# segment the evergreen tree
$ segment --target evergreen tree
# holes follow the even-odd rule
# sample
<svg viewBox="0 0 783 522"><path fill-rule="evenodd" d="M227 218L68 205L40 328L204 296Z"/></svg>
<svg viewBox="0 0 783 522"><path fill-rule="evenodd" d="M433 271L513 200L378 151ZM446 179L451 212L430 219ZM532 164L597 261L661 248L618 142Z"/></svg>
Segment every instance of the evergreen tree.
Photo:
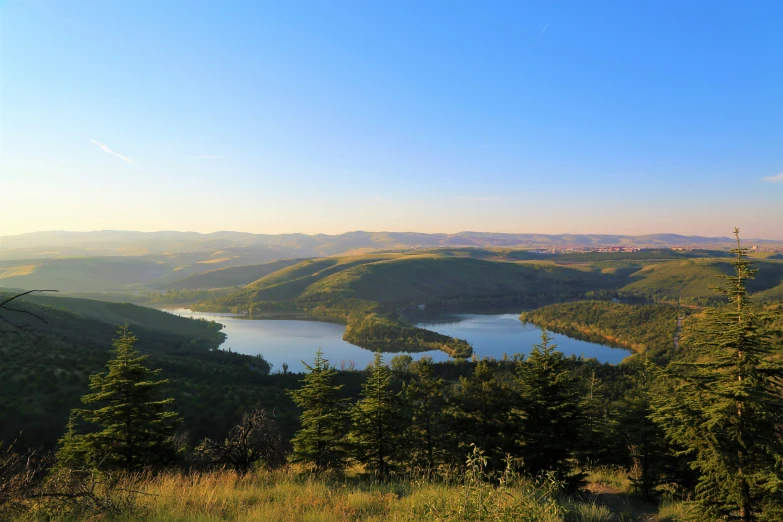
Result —
<svg viewBox="0 0 783 522"><path fill-rule="evenodd" d="M503 372L501 364L485 359L476 362L470 377L460 377L460 385L454 397L454 407L451 411L454 424L452 445L450 452L455 464L462 464L462 457L471 450L469 445L473 444L487 454L489 470L501 469L505 456L514 450L514 425L511 421L511 412L514 405L508 376Z"/></svg>
<svg viewBox="0 0 783 522"><path fill-rule="evenodd" d="M373 364L368 368L369 375L362 387L360 398L354 406L351 414L352 428L350 435L354 458L365 466L366 470L384 478L388 476L394 468L399 456L401 438L400 411L400 402L398 394L393 391L391 371L384 365L380 352L376 352Z"/></svg>
<svg viewBox="0 0 783 522"><path fill-rule="evenodd" d="M145 365L146 357L134 349L136 339L125 324L118 332L119 337L114 341L113 359L107 365L108 371L104 374L97 374L90 377L90 387L94 392L82 397L82 402L93 408L73 410L68 427L68 431L62 439L58 459L61 465L73 467L85 466L95 468L135 471L168 463L173 460L175 453L173 437L180 416L168 410L174 399L158 399L158 390L167 380L153 380L160 370L152 370ZM91 424L94 430L84 434L77 433L75 422L78 417Z"/></svg>
<svg viewBox="0 0 783 522"><path fill-rule="evenodd" d="M410 414L411 420L406 438L408 461L411 468L425 470L430 473L434 472L445 460L444 452L444 425L445 421L443 412L446 404L444 380L433 376L433 366L431 357L422 357L421 360L411 365L415 376L414 380L405 386L405 396Z"/></svg>
<svg viewBox="0 0 783 522"><path fill-rule="evenodd" d="M701 331L702 337L692 348L690 362L671 362L663 373L670 387L669 393L659 393L653 399L653 418L663 429L670 440L683 448L682 452L693 457L692 467L700 473L696 491L696 514L701 519L734 518L742 521L783 519L783 446L780 429L783 424L783 363L771 344L765 326L772 316L754 309L747 296L746 281L754 277L756 271L750 267L746 249L740 245L739 230L735 229L737 247L731 251L736 255L733 275L723 276L725 284L717 289L728 298L728 306L707 312L708 327Z"/></svg>
<svg viewBox="0 0 783 522"><path fill-rule="evenodd" d="M567 367L564 355L556 349L556 345L549 344L550 338L544 329L541 344L535 345L527 358L517 362L516 374L521 391L521 410L516 411L522 426L518 442L522 449L525 467L529 473L535 475L544 471L554 471L557 477L562 480L579 478L569 476L572 466L569 460L580 439L582 423L578 382Z"/></svg>
<svg viewBox="0 0 783 522"><path fill-rule="evenodd" d="M303 363L308 370L302 388L289 392L295 403L302 411L300 419L301 428L292 440L293 448L291 461L311 466L317 472L329 470L341 470L345 467L347 456L345 441L347 429L347 412L345 402L340 396L341 385L333 384L336 372L323 357L323 351L318 349L313 366Z"/></svg>
<svg viewBox="0 0 783 522"><path fill-rule="evenodd" d="M628 464L630 470L629 477L634 491L645 498L650 498L655 487L665 480L667 473L675 464L670 454L661 429L649 417L651 411L649 386L640 379L636 386L628 391L623 398L622 406L618 420L616 445L615 449L620 452L623 447L627 452Z"/></svg>
<svg viewBox="0 0 783 522"><path fill-rule="evenodd" d="M583 423L579 446L577 450L579 462L589 467L592 463L601 462L609 462L617 449L613 438L616 419L609 410L609 406L604 393L605 385L597 376L594 369L588 378L580 379L583 384L581 391L582 397L580 409L583 415Z"/></svg>

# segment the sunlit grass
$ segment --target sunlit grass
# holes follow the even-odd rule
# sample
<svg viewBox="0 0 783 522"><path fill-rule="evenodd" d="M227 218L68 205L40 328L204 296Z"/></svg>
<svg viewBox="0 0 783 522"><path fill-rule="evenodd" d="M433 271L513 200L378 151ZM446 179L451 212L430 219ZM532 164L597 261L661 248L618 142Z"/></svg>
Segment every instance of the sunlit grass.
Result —
<svg viewBox="0 0 783 522"><path fill-rule="evenodd" d="M259 521L314 522L359 521L436 521L483 520L525 522L598 522L611 520L611 513L606 507L591 501L584 502L561 495L554 484L532 482L518 476L506 483L489 482L483 475L468 475L450 480L430 480L420 477L410 477L387 481L378 481L355 475L316 477L291 469L276 471L260 471L243 476L230 471L203 473L169 472L157 475L130 476L120 479L115 491L118 499L133 498L132 502L118 501L113 512L96 513L89 506L64 510L62 504L48 505L46 498L36 502L20 520L70 520L176 522Z"/></svg>
<svg viewBox="0 0 783 522"><path fill-rule="evenodd" d="M599 467L586 471L586 481L589 483L600 484L608 486L622 492L626 492L630 490L631 483L625 470L611 467Z"/></svg>
<svg viewBox="0 0 783 522"><path fill-rule="evenodd" d="M659 522L679 522L688 520L689 506L686 502L680 501L663 500L660 506L658 515L659 519Z"/></svg>

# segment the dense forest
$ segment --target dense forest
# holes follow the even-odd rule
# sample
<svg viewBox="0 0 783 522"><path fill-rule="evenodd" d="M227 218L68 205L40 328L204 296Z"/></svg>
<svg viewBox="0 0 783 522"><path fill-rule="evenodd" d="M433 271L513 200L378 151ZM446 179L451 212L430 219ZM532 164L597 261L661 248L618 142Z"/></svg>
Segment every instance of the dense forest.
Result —
<svg viewBox="0 0 783 522"><path fill-rule="evenodd" d="M634 305L605 301L594 301L590 300L564 303L550 305L522 314L521 320L545 326L552 331L565 333L571 336L592 341L613 343L628 348L652 358L678 356L673 352L675 338L678 334L678 319L685 316L687 310L667 305Z"/></svg>

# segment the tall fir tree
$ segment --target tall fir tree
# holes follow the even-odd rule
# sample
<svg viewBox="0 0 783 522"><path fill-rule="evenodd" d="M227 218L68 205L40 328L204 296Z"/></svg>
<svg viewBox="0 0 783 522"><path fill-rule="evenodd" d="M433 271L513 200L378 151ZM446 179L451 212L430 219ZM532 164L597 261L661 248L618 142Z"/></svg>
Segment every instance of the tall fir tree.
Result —
<svg viewBox="0 0 783 522"><path fill-rule="evenodd" d="M510 387L512 378L504 369L505 364L483 359L476 362L471 375L467 377L460 377L460 384L455 393L450 411L453 423L451 446L450 452L453 464L461 464L472 443L486 453L489 470L498 470L502 468L505 456L514 451L514 426L510 422L512 409L514 405L514 397Z"/></svg>
<svg viewBox="0 0 783 522"><path fill-rule="evenodd" d="M388 477L395 469L400 457L400 443L402 442L401 407L399 395L393 390L391 371L384 364L380 352L376 352L373 364L369 367L367 380L362 386L360 398L355 404L351 413L352 427L350 438L353 458L364 466L366 470L382 478Z"/></svg>
<svg viewBox="0 0 783 522"><path fill-rule="evenodd" d="M611 439L615 431L616 418L609 410L609 406L604 395L605 385L593 370L588 378L582 379L582 387L581 391L582 397L580 409L583 415L583 423L579 445L576 452L580 464L588 467L595 462L606 462L611 460L612 453L616 453L615 441Z"/></svg>
<svg viewBox="0 0 783 522"><path fill-rule="evenodd" d="M645 498L651 498L656 486L665 481L673 479L668 472L672 470L676 463L671 455L660 427L649 418L652 411L650 401L650 385L641 377L636 380L635 385L624 394L616 428L615 450L619 453L625 449L628 462L625 463L629 470L629 477L634 492Z"/></svg>
<svg viewBox="0 0 783 522"><path fill-rule="evenodd" d="M533 475L552 470L558 479L571 482L578 482L578 477L571 476L573 466L570 460L579 444L583 420L580 407L581 399L577 378L568 369L564 356L551 341L545 329L541 335L542 343L535 345L527 357L517 362L516 373L521 393L521 409L516 411L522 427L517 441L521 448L526 470Z"/></svg>
<svg viewBox="0 0 783 522"><path fill-rule="evenodd" d="M694 459L691 465L700 475L696 489L695 516L700 520L728 518L747 522L757 520L783 520L783 443L780 436L783 423L783 362L770 341L766 327L772 316L752 306L745 285L757 271L751 268L746 249L740 245L739 229L735 229L736 245L733 275L724 276L724 285L716 289L728 299L728 306L707 310L707 327L698 332L701 339L692 346L688 362L671 362L662 373L669 390L653 397L653 418L663 429L669 439Z"/></svg>
<svg viewBox="0 0 783 522"><path fill-rule="evenodd" d="M171 462L175 457L173 438L180 417L174 412L168 411L174 399L158 399L160 388L167 380L154 380L161 370L152 370L144 364L148 357L139 353L135 348L136 339L126 325L119 328L118 337L114 342L113 357L107 365L108 372L90 376L90 387L94 392L82 397L82 402L92 408L72 410L67 433L61 440L58 461L62 466L108 469L120 469L132 471L158 467ZM82 434L78 433L76 419L81 419L91 424L91 430Z"/></svg>
<svg viewBox="0 0 783 522"><path fill-rule="evenodd" d="M301 428L292 440L293 450L291 457L292 462L301 463L312 468L317 473L325 471L339 471L345 468L347 457L346 440L348 421L348 413L346 403L340 396L341 385L334 384L336 372L323 357L323 351L318 349L313 366L303 363L307 371L302 388L289 392L295 403L302 411L300 419Z"/></svg>
<svg viewBox="0 0 783 522"><path fill-rule="evenodd" d="M406 411L410 411L411 419L406 436L407 446L407 460L410 468L424 471L429 474L435 472L439 466L445 462L444 448L445 428L444 410L446 403L446 386L443 379L434 377L432 359L428 357L424 357L411 365L414 377L412 381L405 386L405 399L407 403Z"/></svg>

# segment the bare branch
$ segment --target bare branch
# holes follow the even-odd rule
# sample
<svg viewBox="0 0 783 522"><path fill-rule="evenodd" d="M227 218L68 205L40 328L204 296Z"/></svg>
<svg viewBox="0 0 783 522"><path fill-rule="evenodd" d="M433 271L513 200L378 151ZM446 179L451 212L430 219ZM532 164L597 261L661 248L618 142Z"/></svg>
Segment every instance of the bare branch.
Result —
<svg viewBox="0 0 783 522"><path fill-rule="evenodd" d="M16 299L33 293L40 292L58 292L58 290L30 290L13 296L0 304L0 308L4 308L6 304Z"/></svg>
<svg viewBox="0 0 783 522"><path fill-rule="evenodd" d="M59 292L56 290L31 290L14 295L0 303L0 312L4 311L23 314L31 316L47 325L47 321L42 317L32 312L15 308L11 308L6 305L11 302L19 298L33 293L50 292ZM35 333L31 331L32 326L25 324L21 324L13 322L5 317L0 313L0 320L10 326L12 331L0 330L0 334L12 333L17 334L25 332L34 335L37 339L38 337Z"/></svg>

